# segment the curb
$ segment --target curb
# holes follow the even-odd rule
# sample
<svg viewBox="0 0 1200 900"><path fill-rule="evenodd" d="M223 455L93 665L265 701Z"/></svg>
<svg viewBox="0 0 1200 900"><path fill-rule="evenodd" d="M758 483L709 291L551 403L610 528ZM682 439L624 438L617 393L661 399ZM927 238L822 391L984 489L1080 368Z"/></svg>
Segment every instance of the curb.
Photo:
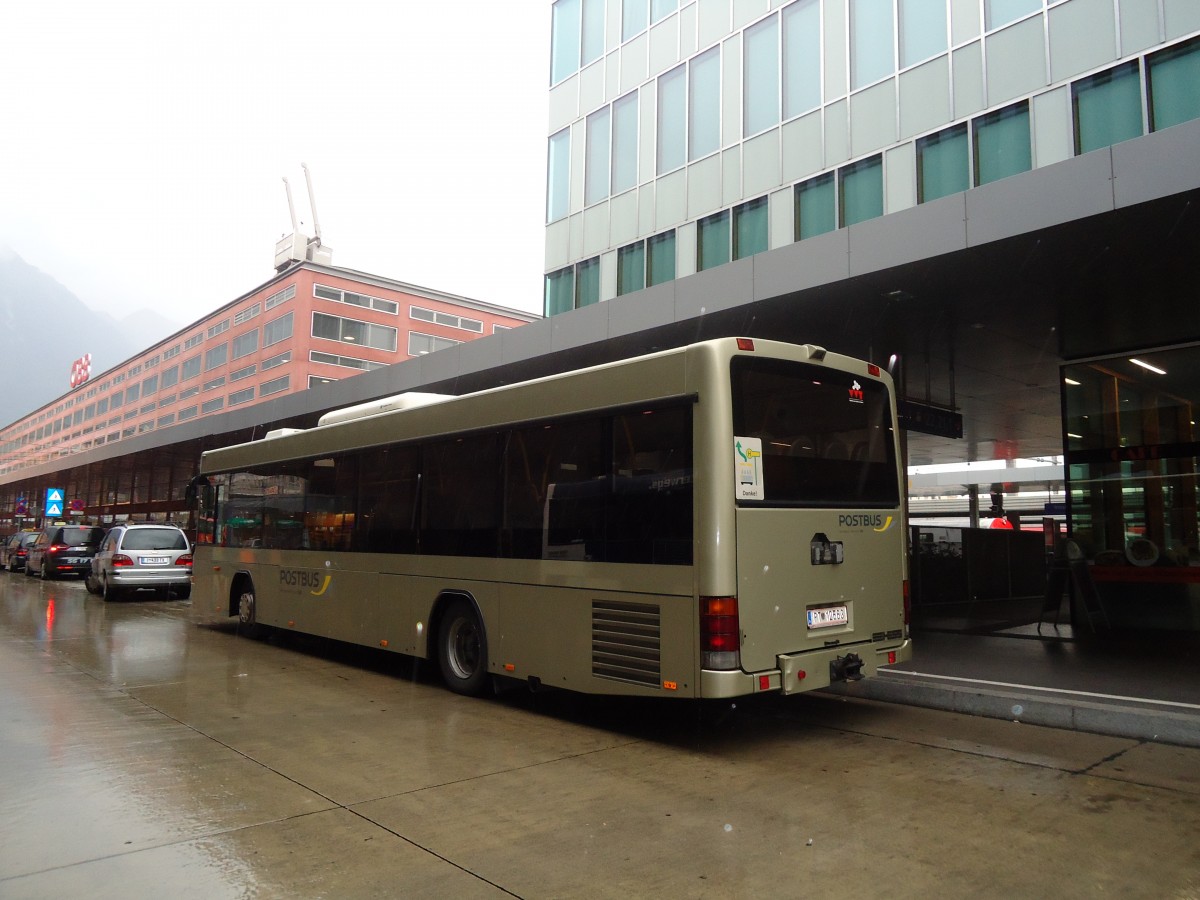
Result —
<svg viewBox="0 0 1200 900"><path fill-rule="evenodd" d="M898 671L880 670L877 677L856 682L834 685L824 690L837 695L931 708L1050 727L1191 747L1200 747L1200 712L1185 712L1164 703L1123 698L1106 701L1072 695L1068 693L1018 685L1003 687L962 679L931 678Z"/></svg>

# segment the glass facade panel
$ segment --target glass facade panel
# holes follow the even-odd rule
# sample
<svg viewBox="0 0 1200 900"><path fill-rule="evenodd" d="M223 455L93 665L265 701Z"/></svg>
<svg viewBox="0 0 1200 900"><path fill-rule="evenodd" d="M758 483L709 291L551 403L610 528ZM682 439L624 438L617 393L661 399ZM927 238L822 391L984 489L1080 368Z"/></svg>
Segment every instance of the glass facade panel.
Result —
<svg viewBox="0 0 1200 900"><path fill-rule="evenodd" d="M768 198L763 197L734 208L733 259L743 259L768 249Z"/></svg>
<svg viewBox="0 0 1200 900"><path fill-rule="evenodd" d="M986 28L990 30L998 28L1030 13L1041 10L1042 6L1042 0L985 0Z"/></svg>
<svg viewBox="0 0 1200 900"><path fill-rule="evenodd" d="M676 271L676 248L675 233L674 230L652 237L647 242L647 265L646 274L647 286L652 286L674 280Z"/></svg>
<svg viewBox="0 0 1200 900"><path fill-rule="evenodd" d="M836 228L836 199L834 178L831 173L803 182L795 187L795 240L801 240L831 231Z"/></svg>
<svg viewBox="0 0 1200 900"><path fill-rule="evenodd" d="M779 104L779 34L778 17L772 17L746 30L744 34L743 132L747 137L778 124L780 115Z"/></svg>
<svg viewBox="0 0 1200 900"><path fill-rule="evenodd" d="M585 205L590 205L607 198L609 191L610 160L609 153L611 136L610 131L610 109L606 107L587 117L586 130L585 163Z"/></svg>
<svg viewBox="0 0 1200 900"><path fill-rule="evenodd" d="M547 317L569 311L573 308L573 297L574 275L573 268L569 267L546 275L545 280L545 287L544 310Z"/></svg>
<svg viewBox="0 0 1200 900"><path fill-rule="evenodd" d="M579 308L599 302L599 291L600 273L599 258L597 257L578 264L576 268L576 307Z"/></svg>
<svg viewBox="0 0 1200 900"><path fill-rule="evenodd" d="M659 78L658 85L658 110L657 173L663 174L684 165L685 159L686 135L686 66L680 66Z"/></svg>
<svg viewBox="0 0 1200 900"><path fill-rule="evenodd" d="M820 8L817 0L802 0L783 9L783 117L790 118L819 106L821 98L821 51Z"/></svg>
<svg viewBox="0 0 1200 900"><path fill-rule="evenodd" d="M671 13L677 10L679 0L651 0L651 22L657 22Z"/></svg>
<svg viewBox="0 0 1200 900"><path fill-rule="evenodd" d="M612 109L612 177L611 191L614 195L636 186L638 173L638 94L636 91L614 102Z"/></svg>
<svg viewBox="0 0 1200 900"><path fill-rule="evenodd" d="M1198 630L1193 610L1200 609L1196 569L1200 564L1200 435L1195 424L1200 397L1200 347L1142 353L1136 358L1158 370L1145 369L1126 356L1064 367L1064 405L1067 436L1068 510L1070 535L1093 564L1091 572L1100 589L1108 616L1141 627L1171 627ZM1115 583L1123 583L1128 589L1117 592Z"/></svg>
<svg viewBox="0 0 1200 900"><path fill-rule="evenodd" d="M899 0L899 35L900 65L903 69L943 52L947 49L946 0Z"/></svg>
<svg viewBox="0 0 1200 900"><path fill-rule="evenodd" d="M1150 105L1151 130L1158 130L1200 117L1200 92L1196 86L1200 84L1200 40L1193 40L1180 46L1149 57L1148 70Z"/></svg>
<svg viewBox="0 0 1200 900"><path fill-rule="evenodd" d="M691 89L689 95L689 160L695 160L720 149L720 46L711 49L693 60L690 67Z"/></svg>
<svg viewBox="0 0 1200 900"><path fill-rule="evenodd" d="M605 48L605 22L604 18L605 8L605 0L583 0L582 13L581 66L585 67L602 56Z"/></svg>
<svg viewBox="0 0 1200 900"><path fill-rule="evenodd" d="M568 213L569 207L570 174L570 129L564 129L549 138L548 145L547 210L547 222L553 222L565 217Z"/></svg>
<svg viewBox="0 0 1200 900"><path fill-rule="evenodd" d="M622 42L629 39L647 28L648 0L622 0Z"/></svg>
<svg viewBox="0 0 1200 900"><path fill-rule="evenodd" d="M699 220L697 224L697 272L728 263L730 259L730 218L728 210Z"/></svg>
<svg viewBox="0 0 1200 900"><path fill-rule="evenodd" d="M893 12L892 0L851 0L850 15L851 41L851 87L857 89L881 79L895 72Z"/></svg>
<svg viewBox="0 0 1200 900"><path fill-rule="evenodd" d="M844 168L839 172L840 186L841 224L847 226L883 215L883 198L882 159L877 156Z"/></svg>
<svg viewBox="0 0 1200 900"><path fill-rule="evenodd" d="M1137 63L1133 62L1076 83L1073 87L1073 98L1076 153L1084 153L1139 136L1143 133L1140 76Z"/></svg>
<svg viewBox="0 0 1200 900"><path fill-rule="evenodd" d="M999 112L983 116L974 121L975 182L978 186L1031 169L1032 163L1028 104L1023 102Z"/></svg>
<svg viewBox="0 0 1200 900"><path fill-rule="evenodd" d="M556 84L573 74L578 68L580 53L580 0L557 0L552 9L551 64L551 84Z"/></svg>
<svg viewBox="0 0 1200 900"><path fill-rule="evenodd" d="M645 251L643 241L618 249L617 268L617 295L623 295L644 289L645 284Z"/></svg>
<svg viewBox="0 0 1200 900"><path fill-rule="evenodd" d="M970 187L970 169L967 130L965 125L960 125L917 141L918 202L925 202L966 190Z"/></svg>

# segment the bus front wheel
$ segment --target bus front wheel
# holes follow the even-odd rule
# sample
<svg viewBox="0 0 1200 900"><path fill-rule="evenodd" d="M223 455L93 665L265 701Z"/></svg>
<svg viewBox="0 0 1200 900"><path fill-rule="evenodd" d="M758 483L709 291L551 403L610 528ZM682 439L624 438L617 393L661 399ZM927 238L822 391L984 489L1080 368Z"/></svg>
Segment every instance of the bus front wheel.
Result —
<svg viewBox="0 0 1200 900"><path fill-rule="evenodd" d="M238 630L244 635L252 639L261 639L265 633L265 629L257 623L257 615L255 590L252 582L243 579L239 588L235 588L238 592Z"/></svg>
<svg viewBox="0 0 1200 900"><path fill-rule="evenodd" d="M455 599L447 608L440 624L438 644L439 664L444 681L450 690L463 695L478 696L482 694L487 681L487 659L486 636L478 615L472 604L463 599Z"/></svg>

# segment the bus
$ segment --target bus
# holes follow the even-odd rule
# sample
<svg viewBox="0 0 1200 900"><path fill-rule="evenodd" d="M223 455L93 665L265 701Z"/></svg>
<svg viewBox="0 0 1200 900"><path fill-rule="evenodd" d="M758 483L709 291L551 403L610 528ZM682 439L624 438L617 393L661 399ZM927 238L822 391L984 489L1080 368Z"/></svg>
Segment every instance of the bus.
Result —
<svg viewBox="0 0 1200 900"><path fill-rule="evenodd" d="M313 428L271 431L262 439L204 453L196 481L201 502L192 605L200 622L230 624L252 633L272 629L307 633L429 660L454 692L476 696L505 679L593 694L727 699L770 691L787 695L873 675L879 667L910 659L906 540L893 384L879 366L814 347L747 338L723 338L460 396L404 394L328 413Z"/></svg>

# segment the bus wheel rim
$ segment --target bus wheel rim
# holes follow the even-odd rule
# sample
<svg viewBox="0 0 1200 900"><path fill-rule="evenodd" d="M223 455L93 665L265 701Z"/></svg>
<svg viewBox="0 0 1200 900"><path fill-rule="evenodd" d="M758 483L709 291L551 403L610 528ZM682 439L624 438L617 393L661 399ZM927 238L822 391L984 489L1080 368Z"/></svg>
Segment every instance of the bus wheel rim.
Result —
<svg viewBox="0 0 1200 900"><path fill-rule="evenodd" d="M459 618L450 629L447 650L448 661L456 676L461 679L469 678L478 670L480 654L479 636L474 624L467 620Z"/></svg>

